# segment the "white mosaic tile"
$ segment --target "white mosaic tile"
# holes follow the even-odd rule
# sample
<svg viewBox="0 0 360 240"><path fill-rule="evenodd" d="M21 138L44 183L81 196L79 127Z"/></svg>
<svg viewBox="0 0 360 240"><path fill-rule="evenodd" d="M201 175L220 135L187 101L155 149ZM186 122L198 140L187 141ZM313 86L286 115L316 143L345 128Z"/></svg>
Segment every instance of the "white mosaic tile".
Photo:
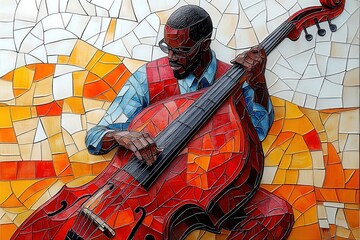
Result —
<svg viewBox="0 0 360 240"><path fill-rule="evenodd" d="M133 57L134 58L139 60L150 61L152 56L153 46L149 45L138 45L134 47L132 51Z"/></svg>
<svg viewBox="0 0 360 240"><path fill-rule="evenodd" d="M230 0L228 4L224 13L233 14L239 14L239 2L236 0ZM223 1L218 1L221 2Z"/></svg>
<svg viewBox="0 0 360 240"><path fill-rule="evenodd" d="M266 2L267 20L270 21L286 13L287 11L284 7L275 0L266 0Z"/></svg>
<svg viewBox="0 0 360 240"><path fill-rule="evenodd" d="M133 7L132 2L131 0L122 0L121 9L119 14L119 18L124 19L126 19L136 21L136 16L135 16Z"/></svg>
<svg viewBox="0 0 360 240"><path fill-rule="evenodd" d="M32 22L35 22L37 18L37 14L38 12L36 2L35 0L23 0L19 2L19 3L16 10L16 19L24 20Z"/></svg>
<svg viewBox="0 0 360 240"><path fill-rule="evenodd" d="M53 83L53 95L55 100L58 100L65 99L65 98L73 96L73 83L72 74L70 73L55 77L54 76Z"/></svg>
<svg viewBox="0 0 360 240"><path fill-rule="evenodd" d="M104 8L104 9L109 10L114 1L115 0L91 0L88 2L90 2L95 5L99 7Z"/></svg>
<svg viewBox="0 0 360 240"><path fill-rule="evenodd" d="M13 88L13 86L12 81L8 81L2 80L0 78L0 101L5 101L9 100L14 99Z"/></svg>
<svg viewBox="0 0 360 240"><path fill-rule="evenodd" d="M221 43L224 45L228 45L228 44L234 35L235 33L238 20L238 16L234 14L224 14L220 21L218 28L218 30L216 33L216 39Z"/></svg>
<svg viewBox="0 0 360 240"><path fill-rule="evenodd" d="M69 31L61 29L50 29L44 33L44 43L47 44L57 42L59 42L63 40L73 39L77 39L77 38L74 34ZM26 41L30 41L31 43L31 39Z"/></svg>
<svg viewBox="0 0 360 240"><path fill-rule="evenodd" d="M69 31L75 34L76 36L81 37L91 17L78 15L73 15L69 23L66 28Z"/></svg>
<svg viewBox="0 0 360 240"><path fill-rule="evenodd" d="M63 29L64 27L64 26L61 14L54 14L46 17L46 19L44 19L41 21L43 26L44 31L46 31L50 29L58 28ZM72 25L79 24L80 24L80 21L77 19L80 18L76 15L75 14L72 18L72 21L75 23ZM68 30L74 33L71 28Z"/></svg>
<svg viewBox="0 0 360 240"><path fill-rule="evenodd" d="M44 129L42 124L40 120L39 119L38 124L36 130L35 136L34 139L34 143L37 143L42 141L48 138L47 137L47 136Z"/></svg>
<svg viewBox="0 0 360 240"><path fill-rule="evenodd" d="M265 166L264 168L264 172L263 176L261 180L261 184L272 184L277 170L278 168L277 166L273 167L269 167Z"/></svg>
<svg viewBox="0 0 360 240"><path fill-rule="evenodd" d="M100 32L102 23L102 18L98 17L92 17L88 23L87 27L86 27L84 32L82 36L82 39L86 41L97 35Z"/></svg>
<svg viewBox="0 0 360 240"><path fill-rule="evenodd" d="M178 2L178 0L170 0L164 1L152 0L148 0L149 5L151 12L156 12L161 11L168 10L174 7Z"/></svg>
<svg viewBox="0 0 360 240"><path fill-rule="evenodd" d="M144 20L138 25L137 25L134 31L135 34L138 39L150 37L155 37L156 40L157 33L155 29L150 25L148 21ZM157 26L156 30L158 28ZM152 43L155 44L155 43L156 42Z"/></svg>
<svg viewBox="0 0 360 240"><path fill-rule="evenodd" d="M48 61L56 64L57 60L53 61L50 61L50 59L51 55L55 55L56 58L59 55L70 55L77 41L77 40L75 37L74 39L64 40L47 44L45 45L46 51L48 55Z"/></svg>
<svg viewBox="0 0 360 240"><path fill-rule="evenodd" d="M150 15L151 11L150 12L150 7L147 0L132 0L134 11L136 18L139 21L141 21L149 15Z"/></svg>
<svg viewBox="0 0 360 240"><path fill-rule="evenodd" d="M14 19L15 12L17 7L17 3L16 1L0 0L0 6L1 4L0 13L0 21L13 21Z"/></svg>
<svg viewBox="0 0 360 240"><path fill-rule="evenodd" d="M44 45L40 45L39 47L30 52L30 54L43 62L47 62L47 54L46 49Z"/></svg>
<svg viewBox="0 0 360 240"><path fill-rule="evenodd" d="M81 115L77 114L75 114L63 113L61 119L61 126L71 135L82 130L83 129L81 119Z"/></svg>

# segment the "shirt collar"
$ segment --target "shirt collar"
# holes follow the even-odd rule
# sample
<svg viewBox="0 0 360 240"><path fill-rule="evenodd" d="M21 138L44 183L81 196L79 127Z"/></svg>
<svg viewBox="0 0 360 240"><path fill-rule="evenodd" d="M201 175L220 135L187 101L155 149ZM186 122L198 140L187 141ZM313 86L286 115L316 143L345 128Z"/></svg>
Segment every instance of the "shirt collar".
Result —
<svg viewBox="0 0 360 240"><path fill-rule="evenodd" d="M217 65L216 57L214 51L212 51L212 57L211 61L209 65L200 78L200 79L196 79L194 75L192 74L188 75L186 78L182 79L178 79L178 81L185 83L188 87L189 88L193 85L194 81L197 81L203 78L204 76L208 82L210 86L214 83Z"/></svg>

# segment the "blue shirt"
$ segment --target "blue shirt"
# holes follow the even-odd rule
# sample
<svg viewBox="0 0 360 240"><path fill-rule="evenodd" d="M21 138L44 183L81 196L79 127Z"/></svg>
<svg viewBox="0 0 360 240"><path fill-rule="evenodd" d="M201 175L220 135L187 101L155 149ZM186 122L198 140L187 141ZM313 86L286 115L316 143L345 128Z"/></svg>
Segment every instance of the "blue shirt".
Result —
<svg viewBox="0 0 360 240"><path fill-rule="evenodd" d="M135 117L143 109L148 106L150 101L147 77L146 72L146 65L143 65L128 79L108 109L103 117L97 125L89 130L86 137L86 144L88 149L91 154L102 154L107 153L101 149L103 136L109 132L119 130L127 130L130 123ZM254 90L245 82L243 86L243 92L250 117L260 139L261 141L265 138L274 118L272 105L269 98L268 107L266 110L261 104L254 103ZM201 80L203 87L214 84L217 65L217 60L213 51L211 62L208 67L199 80L192 74L183 79L177 79L181 94L193 92L199 89L199 83Z"/></svg>

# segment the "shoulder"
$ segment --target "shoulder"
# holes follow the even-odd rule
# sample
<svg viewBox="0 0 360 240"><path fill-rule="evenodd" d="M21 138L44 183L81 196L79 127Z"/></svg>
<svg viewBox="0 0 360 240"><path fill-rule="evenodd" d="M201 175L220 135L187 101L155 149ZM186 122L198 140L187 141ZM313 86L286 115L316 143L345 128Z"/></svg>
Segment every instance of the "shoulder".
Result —
<svg viewBox="0 0 360 240"><path fill-rule="evenodd" d="M169 66L169 62L167 57L164 57L160 58L156 60L150 62L146 64L146 68L155 68Z"/></svg>

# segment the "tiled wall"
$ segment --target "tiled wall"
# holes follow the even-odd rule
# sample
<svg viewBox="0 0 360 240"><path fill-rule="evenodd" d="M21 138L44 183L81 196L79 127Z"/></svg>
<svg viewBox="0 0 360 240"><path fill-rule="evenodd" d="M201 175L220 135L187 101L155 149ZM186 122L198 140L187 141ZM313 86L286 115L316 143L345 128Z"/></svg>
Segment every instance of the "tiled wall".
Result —
<svg viewBox="0 0 360 240"><path fill-rule="evenodd" d="M212 47L219 59L228 62L239 53L260 42L293 13L305 7L320 4L315 0L164 0L0 0L0 219L0 239L8 239L20 224L37 208L57 192L63 185L78 186L91 180L107 165L114 152L103 156L89 155L84 144L85 132L97 123L127 78L140 66L146 62L164 56L156 45L162 37L164 25L169 15L178 7L185 4L198 4L210 13L214 26ZM293 207L296 221L289 239L359 239L359 83L359 0L346 0L344 13L332 21L337 25L339 31L331 33L326 22L320 25L328 31L324 37L317 36L314 25L307 30L315 37L311 42L306 41L303 33L298 41L284 40L268 57L266 76L275 111L275 122L263 144L266 157L263 187L288 200ZM212 234L196 231L188 239L216 239L220 237Z"/></svg>

